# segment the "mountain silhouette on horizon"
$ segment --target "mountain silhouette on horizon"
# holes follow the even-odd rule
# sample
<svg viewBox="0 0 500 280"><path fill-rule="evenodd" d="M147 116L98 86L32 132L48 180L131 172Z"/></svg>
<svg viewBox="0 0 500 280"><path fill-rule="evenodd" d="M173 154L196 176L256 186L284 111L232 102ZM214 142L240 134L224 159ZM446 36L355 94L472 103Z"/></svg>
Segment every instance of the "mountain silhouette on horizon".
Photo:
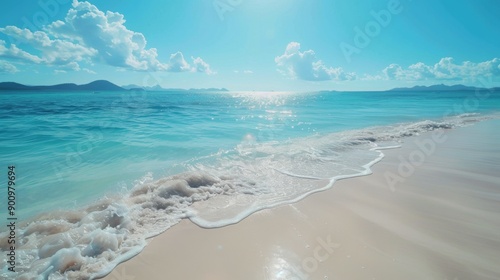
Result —
<svg viewBox="0 0 500 280"><path fill-rule="evenodd" d="M121 87L107 80L97 80L86 84L78 85L74 83L65 83L53 85L26 85L15 82L0 82L0 91L6 91L10 90L15 91L139 91L169 91L173 90L184 91L205 91L209 92L214 91L230 91L225 88L202 88L198 89L194 88L188 89L163 88L158 85L150 87L143 87L132 84ZM472 91L481 90L500 91L500 87L490 88L483 88L461 85L462 84L452 85L436 84L438 85L424 86L402 87L386 90L386 92L392 92L396 91L405 92L421 92L436 91L440 92L457 91ZM326 92L332 91L331 89Z"/></svg>
<svg viewBox="0 0 500 280"><path fill-rule="evenodd" d="M437 84L438 85L424 86L419 86L407 87L395 88L387 91L468 91L483 90L487 90L487 88L483 88L468 86L463 85L459 84L455 85L451 85ZM492 90L497 90L500 88L492 88Z"/></svg>
<svg viewBox="0 0 500 280"><path fill-rule="evenodd" d="M15 90L20 91L24 90L28 91L32 90L49 91L124 91L125 89L110 82L106 80L98 80L85 84L79 85L72 83L66 83L54 85L42 86L38 85L34 86L24 85L19 83L13 82L0 82L0 90Z"/></svg>

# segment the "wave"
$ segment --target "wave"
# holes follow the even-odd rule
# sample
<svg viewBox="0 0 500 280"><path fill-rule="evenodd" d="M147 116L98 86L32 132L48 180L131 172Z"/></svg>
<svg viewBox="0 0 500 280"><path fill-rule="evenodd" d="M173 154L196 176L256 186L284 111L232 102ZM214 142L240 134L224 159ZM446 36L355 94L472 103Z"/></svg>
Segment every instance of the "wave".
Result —
<svg viewBox="0 0 500 280"><path fill-rule="evenodd" d="M54 211L42 214L17 226L19 230L16 251L18 263L15 274L8 272L6 262L2 264L0 276L21 279L92 279L105 276L118 264L138 254L146 245L146 239L161 233L184 219L189 219L201 227L210 228L224 226L238 222L256 211L300 200L312 193L330 188L337 180L370 174L370 167L383 158L382 149L398 147L403 138L438 129L451 129L494 117L474 114L467 114L436 121L425 121L319 135L279 142L258 143L252 142L243 143L232 149L178 164L186 172L154 180L152 174L148 174L139 180L131 190L105 198L82 209ZM0 249L6 252L9 248L7 231L0 234Z"/></svg>

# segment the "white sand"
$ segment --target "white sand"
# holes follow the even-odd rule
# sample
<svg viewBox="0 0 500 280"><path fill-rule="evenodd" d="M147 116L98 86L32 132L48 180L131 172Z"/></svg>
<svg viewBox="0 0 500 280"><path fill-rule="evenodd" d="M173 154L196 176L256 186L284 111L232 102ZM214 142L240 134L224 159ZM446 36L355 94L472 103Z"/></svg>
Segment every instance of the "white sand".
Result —
<svg viewBox="0 0 500 280"><path fill-rule="evenodd" d="M424 157L424 163L416 167L413 173L391 188L384 177L388 172L400 176L398 169L402 157L407 159L411 155L418 160L419 149L415 141L432 141L432 133L405 140L404 148L384 151L387 157L373 168L373 175L338 181L330 190L314 194L297 203L255 213L238 224L216 229L203 229L186 220L151 240L145 250L135 258L118 266L106 279L339 279L500 279L500 146L500 121L492 120L461 129L445 131L446 142L435 143L435 151Z"/></svg>

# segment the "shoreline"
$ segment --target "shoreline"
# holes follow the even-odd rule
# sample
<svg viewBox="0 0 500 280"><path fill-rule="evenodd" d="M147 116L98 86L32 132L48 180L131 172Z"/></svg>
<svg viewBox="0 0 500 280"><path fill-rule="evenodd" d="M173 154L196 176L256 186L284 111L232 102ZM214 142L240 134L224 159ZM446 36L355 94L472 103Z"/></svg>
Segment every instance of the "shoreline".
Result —
<svg viewBox="0 0 500 280"><path fill-rule="evenodd" d="M500 270L493 260L500 258L500 252L494 250L500 246L500 220L493 214L500 212L500 195L499 178L495 173L499 168L500 151L490 134L498 139L500 120L487 120L467 127L444 131L442 143L435 142L435 149L427 154L416 141L429 143L433 132L405 139L402 148L383 151L385 157L371 168L374 174L337 181L330 189L312 194L298 202L254 213L237 224L211 229L203 229L186 219L163 233L148 240L148 245L139 255L119 265L103 279L185 279L452 279L499 279ZM405 174L402 159L408 159L413 155L414 160L424 154L423 160L411 162ZM398 178L390 184L388 178Z"/></svg>

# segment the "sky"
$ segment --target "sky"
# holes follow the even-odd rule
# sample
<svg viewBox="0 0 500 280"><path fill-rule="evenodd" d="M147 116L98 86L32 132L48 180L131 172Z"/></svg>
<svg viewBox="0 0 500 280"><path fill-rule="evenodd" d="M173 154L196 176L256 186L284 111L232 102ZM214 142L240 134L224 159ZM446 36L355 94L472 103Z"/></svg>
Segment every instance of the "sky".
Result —
<svg viewBox="0 0 500 280"><path fill-rule="evenodd" d="M0 81L11 81L32 85L45 85L63 83L83 84L96 80L105 79L119 85L160 86L167 88L222 88L251 91L380 90L418 85L445 84L462 84L485 87L500 86L500 18L498 14L500 4L499 0L414 0L176 0L120 1L98 0L83 1L61 0L3 0L0 15Z"/></svg>

